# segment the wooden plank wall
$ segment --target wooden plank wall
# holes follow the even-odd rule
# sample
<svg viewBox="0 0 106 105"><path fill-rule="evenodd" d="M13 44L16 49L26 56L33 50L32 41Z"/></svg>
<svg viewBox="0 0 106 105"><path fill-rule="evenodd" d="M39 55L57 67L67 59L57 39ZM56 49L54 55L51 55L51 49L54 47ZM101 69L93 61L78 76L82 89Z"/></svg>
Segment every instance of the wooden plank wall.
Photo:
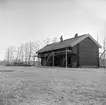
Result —
<svg viewBox="0 0 106 105"><path fill-rule="evenodd" d="M71 55L71 62L73 66L73 63L76 63L76 67L79 67L79 44L78 44L72 48L72 51L77 55Z"/></svg>
<svg viewBox="0 0 106 105"><path fill-rule="evenodd" d="M80 43L79 44L79 65L81 66L85 65L85 66L89 65L87 66L99 66L99 61L98 63L99 57L99 49L97 45L89 38L87 38Z"/></svg>

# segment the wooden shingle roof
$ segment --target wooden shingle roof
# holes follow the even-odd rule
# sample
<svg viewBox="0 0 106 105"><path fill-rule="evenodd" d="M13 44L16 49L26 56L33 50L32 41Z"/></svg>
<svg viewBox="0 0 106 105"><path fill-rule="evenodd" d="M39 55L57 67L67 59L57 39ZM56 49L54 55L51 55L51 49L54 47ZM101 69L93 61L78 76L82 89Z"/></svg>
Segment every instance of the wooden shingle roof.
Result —
<svg viewBox="0 0 106 105"><path fill-rule="evenodd" d="M85 34L77 37L75 37L68 39L61 41L63 42L58 42L50 44L47 45L38 51L37 53L40 53L54 50L64 48L70 47L71 46L72 47L76 45L82 41L86 38L89 37L100 49L101 47L101 46L92 36L88 34Z"/></svg>

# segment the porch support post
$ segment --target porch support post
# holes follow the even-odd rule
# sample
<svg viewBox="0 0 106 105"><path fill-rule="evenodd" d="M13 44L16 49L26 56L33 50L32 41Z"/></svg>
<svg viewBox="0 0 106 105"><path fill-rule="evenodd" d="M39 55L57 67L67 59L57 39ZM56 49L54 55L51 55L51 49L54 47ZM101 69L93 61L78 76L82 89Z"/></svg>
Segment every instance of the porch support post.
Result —
<svg viewBox="0 0 106 105"><path fill-rule="evenodd" d="M66 51L66 69L67 67L67 47L65 53Z"/></svg>
<svg viewBox="0 0 106 105"><path fill-rule="evenodd" d="M53 68L54 66L54 51L53 53Z"/></svg>

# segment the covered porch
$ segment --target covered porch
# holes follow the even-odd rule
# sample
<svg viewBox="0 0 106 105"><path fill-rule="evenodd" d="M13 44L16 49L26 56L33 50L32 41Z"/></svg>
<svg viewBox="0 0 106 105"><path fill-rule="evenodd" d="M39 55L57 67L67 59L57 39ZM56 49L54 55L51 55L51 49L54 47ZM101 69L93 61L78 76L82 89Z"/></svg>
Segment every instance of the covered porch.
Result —
<svg viewBox="0 0 106 105"><path fill-rule="evenodd" d="M65 68L70 67L75 68L79 66L78 58L79 58L77 54L74 53L70 50L64 49L66 50L60 51L54 51L53 53L53 51L47 55L44 56L46 57L42 57L41 61L41 65L46 66L54 66L63 67L67 67Z"/></svg>

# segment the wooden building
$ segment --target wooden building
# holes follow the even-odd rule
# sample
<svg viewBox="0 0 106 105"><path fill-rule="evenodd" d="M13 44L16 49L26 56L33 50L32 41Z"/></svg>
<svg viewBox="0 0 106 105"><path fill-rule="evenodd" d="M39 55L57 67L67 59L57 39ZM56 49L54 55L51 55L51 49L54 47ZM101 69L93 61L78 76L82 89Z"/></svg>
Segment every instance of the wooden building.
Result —
<svg viewBox="0 0 106 105"><path fill-rule="evenodd" d="M63 39L61 36L60 40L61 38L60 42L58 42L47 45L41 49L36 53L38 53L38 57L41 58L41 65L44 66L52 66L69 67L75 67L90 66L94 66L99 67L99 48L101 48L101 46L92 36L88 34L83 34L85 35L78 36L78 34L74 34L76 35L72 38L64 40Z"/></svg>

